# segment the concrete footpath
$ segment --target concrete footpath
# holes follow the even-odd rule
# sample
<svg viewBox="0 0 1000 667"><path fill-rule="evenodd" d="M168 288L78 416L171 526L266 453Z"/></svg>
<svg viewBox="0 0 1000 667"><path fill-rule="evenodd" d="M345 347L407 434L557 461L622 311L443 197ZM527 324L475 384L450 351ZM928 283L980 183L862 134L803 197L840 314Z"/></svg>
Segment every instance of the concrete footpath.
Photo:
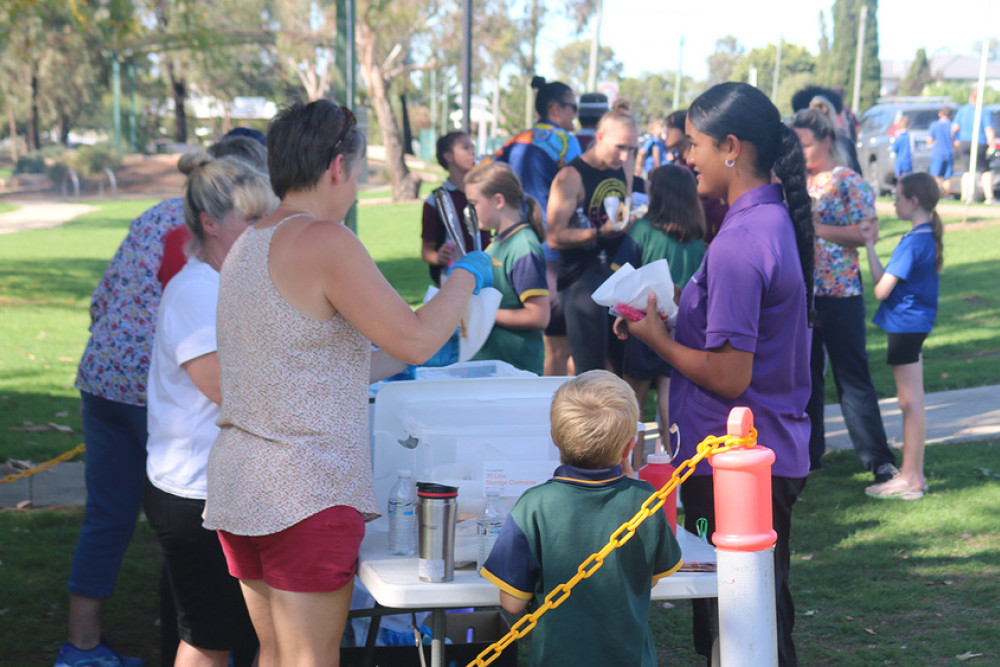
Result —
<svg viewBox="0 0 1000 667"><path fill-rule="evenodd" d="M97 209L94 205L54 202L46 203L11 201L9 203L19 205L18 209L0 215L0 234L12 233L29 230L60 226L83 214Z"/></svg>
<svg viewBox="0 0 1000 667"><path fill-rule="evenodd" d="M966 441L1000 439L1000 385L931 394L927 396L928 444L950 444ZM79 505L85 501L84 462L75 461L63 463L26 479L0 485L0 507L14 507L26 500L34 507L57 505ZM829 405L826 409L825 422L829 450L851 449L851 445L838 405ZM896 400L892 398L880 401L881 412L891 446L902 447L902 419Z"/></svg>

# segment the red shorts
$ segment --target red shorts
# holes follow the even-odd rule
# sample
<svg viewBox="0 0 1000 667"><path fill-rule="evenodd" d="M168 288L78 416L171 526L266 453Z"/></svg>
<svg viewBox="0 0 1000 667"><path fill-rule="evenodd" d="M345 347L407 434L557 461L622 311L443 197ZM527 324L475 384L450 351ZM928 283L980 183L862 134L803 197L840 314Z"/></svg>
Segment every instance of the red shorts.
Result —
<svg viewBox="0 0 1000 667"><path fill-rule="evenodd" d="M328 592L338 590L348 583L356 573L359 548L365 533L365 523L359 512L350 506L335 506L322 511L278 533L260 536L239 536L220 530L218 533L230 575L241 580L262 580L273 589L297 592Z"/></svg>

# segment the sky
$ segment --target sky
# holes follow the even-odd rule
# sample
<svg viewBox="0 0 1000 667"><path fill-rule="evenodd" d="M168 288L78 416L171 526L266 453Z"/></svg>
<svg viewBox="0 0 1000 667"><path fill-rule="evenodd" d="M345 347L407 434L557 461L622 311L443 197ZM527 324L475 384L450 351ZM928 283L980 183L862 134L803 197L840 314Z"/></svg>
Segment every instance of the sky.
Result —
<svg viewBox="0 0 1000 667"><path fill-rule="evenodd" d="M819 11L824 10L828 37L832 40L832 0L756 0L690 0L683 2L656 0L606 0L601 30L601 43L614 49L617 58L623 63L625 76L638 76L642 73L677 69L680 54L682 71L700 81L708 78L707 57L714 51L716 39L732 34L747 51L776 42L783 34L785 42L797 44L817 54L820 34ZM930 57L940 49L956 54L971 54L972 43L987 37L1000 38L1000 2L996 0L960 0L935 7L915 0L879 0L878 15L880 58L887 59L912 60L918 48L924 47ZM547 0L548 13L539 46L540 74L551 77L552 53L564 43L572 40L572 25L562 17L563 0ZM588 26L580 38L592 37L592 26ZM678 54L681 36L685 39L683 53Z"/></svg>

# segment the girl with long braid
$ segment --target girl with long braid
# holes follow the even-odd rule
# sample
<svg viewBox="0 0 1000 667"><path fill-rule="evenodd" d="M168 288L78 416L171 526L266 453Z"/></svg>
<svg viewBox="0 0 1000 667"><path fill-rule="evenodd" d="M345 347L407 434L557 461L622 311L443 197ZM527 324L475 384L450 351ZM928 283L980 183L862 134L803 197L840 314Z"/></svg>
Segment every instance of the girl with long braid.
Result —
<svg viewBox="0 0 1000 667"><path fill-rule="evenodd" d="M796 134L782 123L779 112L762 92L744 83L724 83L707 90L690 106L685 129L692 146L687 159L695 168L699 195L724 198L731 206L701 265L680 295L677 326L673 339L657 313L655 295L649 295L647 317L627 326L675 369L670 388L670 415L679 428L680 460L691 458L704 437L726 433L727 415L734 406L751 407L761 443L774 450L777 458L772 468L773 525L776 531L775 566L779 664L797 665L792 635L794 608L788 584L791 508L805 485L809 469L809 420L805 410L810 394L808 314L811 308L813 230L803 157ZM712 470L704 461L681 488L686 528L693 531L699 519L707 519L709 536L715 531ZM710 656L717 629L716 609L706 601L695 601L695 649ZM773 185L773 173L782 183Z"/></svg>

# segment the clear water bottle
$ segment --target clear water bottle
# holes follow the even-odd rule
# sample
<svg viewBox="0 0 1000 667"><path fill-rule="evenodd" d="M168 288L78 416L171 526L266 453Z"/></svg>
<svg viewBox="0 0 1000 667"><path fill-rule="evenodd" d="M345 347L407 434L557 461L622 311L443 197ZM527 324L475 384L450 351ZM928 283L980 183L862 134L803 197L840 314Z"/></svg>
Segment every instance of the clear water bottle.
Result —
<svg viewBox="0 0 1000 667"><path fill-rule="evenodd" d="M417 541L417 497L411 471L407 469L402 469L397 472L398 477L390 492L388 503L389 530L388 539L388 552L393 555L411 556L416 553Z"/></svg>
<svg viewBox="0 0 1000 667"><path fill-rule="evenodd" d="M507 514L506 509L501 500L499 489L494 488L487 491L487 500L484 511L477 519L477 528L479 547L477 562L477 572L482 568L491 552L499 534Z"/></svg>
<svg viewBox="0 0 1000 667"><path fill-rule="evenodd" d="M584 229L592 227L591 223L584 208L582 207L578 207L570 219L568 227L573 228L582 228Z"/></svg>

